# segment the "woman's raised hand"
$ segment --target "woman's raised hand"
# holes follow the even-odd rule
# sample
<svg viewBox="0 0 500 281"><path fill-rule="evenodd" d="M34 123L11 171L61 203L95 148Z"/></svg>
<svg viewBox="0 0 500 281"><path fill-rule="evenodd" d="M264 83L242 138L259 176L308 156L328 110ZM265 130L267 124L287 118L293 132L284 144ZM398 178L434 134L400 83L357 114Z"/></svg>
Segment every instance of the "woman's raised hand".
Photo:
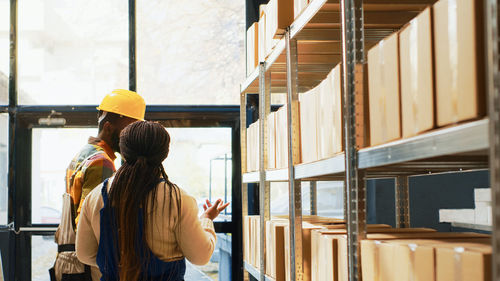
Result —
<svg viewBox="0 0 500 281"><path fill-rule="evenodd" d="M203 218L208 218L212 220L213 220L231 203L229 202L225 203L220 199L216 200L214 204L212 206L212 203L207 199L205 204L203 205L204 213L200 216Z"/></svg>

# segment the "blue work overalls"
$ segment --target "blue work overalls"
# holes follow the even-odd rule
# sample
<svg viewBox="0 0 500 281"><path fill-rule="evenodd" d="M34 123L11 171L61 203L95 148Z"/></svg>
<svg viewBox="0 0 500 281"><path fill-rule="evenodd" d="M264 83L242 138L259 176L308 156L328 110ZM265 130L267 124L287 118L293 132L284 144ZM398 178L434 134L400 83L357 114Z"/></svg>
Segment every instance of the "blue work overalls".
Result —
<svg viewBox="0 0 500 281"><path fill-rule="evenodd" d="M118 266L119 258L117 231L117 225L114 210L111 206L108 198L108 194L107 190L108 180L106 179L103 184L102 190L102 194L104 206L100 211L100 236L97 257L97 264L102 274L101 281L119 281L119 271ZM149 264L142 264L142 271L139 280L157 280L180 281L184 280L186 266L185 259L169 262L164 262L154 255L148 246L143 244L143 217L141 208L138 218L138 236L136 241L137 252L141 261L145 261L147 256L149 256Z"/></svg>

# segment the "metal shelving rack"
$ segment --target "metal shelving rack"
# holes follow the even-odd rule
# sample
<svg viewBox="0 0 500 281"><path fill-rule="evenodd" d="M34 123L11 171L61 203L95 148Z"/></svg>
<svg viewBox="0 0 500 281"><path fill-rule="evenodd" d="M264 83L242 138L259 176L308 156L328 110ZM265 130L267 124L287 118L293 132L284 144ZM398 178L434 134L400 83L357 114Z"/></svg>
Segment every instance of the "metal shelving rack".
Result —
<svg viewBox="0 0 500 281"><path fill-rule="evenodd" d="M341 180L345 182L345 202L344 213L347 220L349 281L360 280L359 241L366 236L366 224L365 179L391 177L396 179L395 189L396 199L396 226L401 227L410 227L408 180L409 176L483 169L490 169L493 206L497 209L500 204L500 96L499 50L497 0L485 0L487 71L488 118L437 130L414 137L374 147L358 149L356 139L360 132L356 130L356 107L362 106L359 97L363 97L365 50L401 27L435 0L401 0L396 2L391 0L313 0L289 28L268 57L241 85L241 130L243 215L247 215L247 183L259 183L261 228L270 216L270 181L285 181L289 183L291 261L291 280L302 280L302 217L300 181L311 181L311 210L316 210L315 182L321 180ZM344 142L345 152L331 158L304 164L298 163L299 142L297 107L298 93L314 88L339 61L343 63L343 86ZM288 169L267 170L267 116L270 112L271 93L287 93L288 131ZM259 171L246 173L246 93L259 93L260 144ZM493 280L500 280L500 215L493 211ZM262 230L261 237L261 268L257 269L246 263L245 270L259 280L272 280L265 274L264 249L264 235ZM485 230L485 226L468 225L468 227Z"/></svg>

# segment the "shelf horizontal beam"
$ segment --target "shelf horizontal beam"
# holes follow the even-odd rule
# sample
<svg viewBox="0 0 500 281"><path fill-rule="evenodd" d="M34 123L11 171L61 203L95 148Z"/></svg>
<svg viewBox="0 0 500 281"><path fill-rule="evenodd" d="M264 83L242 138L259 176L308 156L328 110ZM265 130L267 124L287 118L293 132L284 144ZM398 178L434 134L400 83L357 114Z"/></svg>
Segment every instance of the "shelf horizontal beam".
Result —
<svg viewBox="0 0 500 281"><path fill-rule="evenodd" d="M258 269L251 265L246 262L244 262L244 267L247 272L253 277L257 280L260 281L260 272ZM276 280L266 275L264 281L274 281Z"/></svg>
<svg viewBox="0 0 500 281"><path fill-rule="evenodd" d="M484 119L434 131L414 137L370 148L363 149L359 151L359 168L364 169L390 165L412 161L450 155L455 155L487 150L489 146L488 135L488 120Z"/></svg>
<svg viewBox="0 0 500 281"><path fill-rule="evenodd" d="M295 168L296 179L317 178L323 176L343 174L345 170L345 158L343 153L331 158L327 159L305 164L298 164Z"/></svg>
<svg viewBox="0 0 500 281"><path fill-rule="evenodd" d="M452 227L456 227L461 228L470 229L484 231L492 231L492 226L490 225L483 225L466 223L454 222L451 223Z"/></svg>

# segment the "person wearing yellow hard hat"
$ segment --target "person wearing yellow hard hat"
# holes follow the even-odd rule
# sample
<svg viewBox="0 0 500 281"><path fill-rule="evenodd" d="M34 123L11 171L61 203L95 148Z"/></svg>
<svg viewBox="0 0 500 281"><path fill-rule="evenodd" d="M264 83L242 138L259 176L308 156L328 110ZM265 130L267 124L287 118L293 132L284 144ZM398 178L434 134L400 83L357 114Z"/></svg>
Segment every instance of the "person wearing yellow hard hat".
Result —
<svg viewBox="0 0 500 281"><path fill-rule="evenodd" d="M60 225L56 233L55 239L58 246L58 254L54 267L49 269L51 280L61 280L64 274L65 280L98 280L100 274L98 268L91 268L79 262L75 253L75 247L76 227L78 223L81 208L85 198L95 187L114 174L116 170L114 164L116 157L115 153L120 152L119 143L119 137L122 130L128 125L136 121L144 119L146 105L144 99L137 93L129 90L117 89L106 95L97 109L98 113L98 136L89 138L88 142L77 154L72 160L66 171L66 192L63 197L63 208Z"/></svg>

